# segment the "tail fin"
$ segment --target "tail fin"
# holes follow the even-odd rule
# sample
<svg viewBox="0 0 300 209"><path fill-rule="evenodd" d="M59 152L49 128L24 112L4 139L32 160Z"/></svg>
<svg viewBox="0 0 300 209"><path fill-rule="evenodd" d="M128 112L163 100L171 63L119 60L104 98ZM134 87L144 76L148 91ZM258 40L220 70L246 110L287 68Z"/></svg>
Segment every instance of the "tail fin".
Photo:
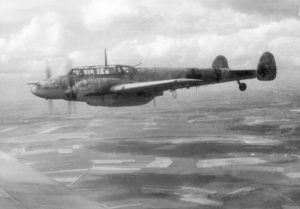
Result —
<svg viewBox="0 0 300 209"><path fill-rule="evenodd" d="M225 56L221 55L220 55L216 57L212 64L212 68L215 69L225 68L229 68L227 60Z"/></svg>
<svg viewBox="0 0 300 209"><path fill-rule="evenodd" d="M257 68L257 76L258 80L265 81L270 81L275 79L276 78L277 70L275 59L272 53L268 52L266 52L260 57L259 62Z"/></svg>

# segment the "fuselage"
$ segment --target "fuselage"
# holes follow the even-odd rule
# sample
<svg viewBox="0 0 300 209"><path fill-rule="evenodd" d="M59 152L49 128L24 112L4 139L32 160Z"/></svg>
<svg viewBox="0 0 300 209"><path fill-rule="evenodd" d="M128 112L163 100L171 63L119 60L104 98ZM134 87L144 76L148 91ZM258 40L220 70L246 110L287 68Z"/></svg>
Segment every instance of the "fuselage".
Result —
<svg viewBox="0 0 300 209"><path fill-rule="evenodd" d="M228 65L227 59L221 55L217 56L213 62L211 68L202 69L198 68L137 68L133 66L123 65L107 65L106 52L105 55L105 65L99 65L79 67L71 69L67 75L46 79L40 82L35 83L31 91L37 96L47 99L62 99L70 101L78 101L85 102L90 105L101 106L130 106L146 104L156 97L163 95L164 90L174 91L177 89L233 81L237 81L240 90L244 92L248 86L244 83L239 82L242 80L256 78L261 81L271 81L276 78L277 70L275 59L272 53L266 52L261 55L256 69L231 70ZM50 77L50 73L47 73L47 77Z"/></svg>
<svg viewBox="0 0 300 209"><path fill-rule="evenodd" d="M203 80L201 85L214 84L214 83L230 81L238 79L237 75L235 76L226 69L209 69L187 68L137 68L130 66L123 65L105 66L97 65L99 66L90 66L74 68L66 75L47 79L36 84L32 89L32 93L40 97L47 99L62 99L72 101L81 101L86 102L91 105L102 106L122 106L141 105L149 102L157 96L163 95L163 91L147 92L140 92L133 94L114 94L109 92L109 88L114 85L129 83L153 81L186 78ZM256 77L255 72L252 72L245 76L244 79Z"/></svg>

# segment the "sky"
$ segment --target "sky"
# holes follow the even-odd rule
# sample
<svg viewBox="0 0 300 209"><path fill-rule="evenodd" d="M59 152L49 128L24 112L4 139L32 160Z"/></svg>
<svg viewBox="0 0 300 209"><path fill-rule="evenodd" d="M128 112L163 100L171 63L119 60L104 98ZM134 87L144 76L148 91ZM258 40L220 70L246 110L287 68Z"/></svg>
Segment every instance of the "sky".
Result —
<svg viewBox="0 0 300 209"><path fill-rule="evenodd" d="M0 94L0 99L4 99L3 88L7 91L9 96L4 97L15 99L19 92L27 90L26 83L44 79L46 62L51 66L54 75L64 74L69 66L104 64L103 49L107 48L109 64L128 64L133 65L142 62L144 66L155 67L210 67L212 61L217 55L222 54L228 58L230 67L235 68L255 68L260 55L266 51L270 51L274 54L279 68L290 70L300 77L300 55L300 0L63 0L0 0Z"/></svg>

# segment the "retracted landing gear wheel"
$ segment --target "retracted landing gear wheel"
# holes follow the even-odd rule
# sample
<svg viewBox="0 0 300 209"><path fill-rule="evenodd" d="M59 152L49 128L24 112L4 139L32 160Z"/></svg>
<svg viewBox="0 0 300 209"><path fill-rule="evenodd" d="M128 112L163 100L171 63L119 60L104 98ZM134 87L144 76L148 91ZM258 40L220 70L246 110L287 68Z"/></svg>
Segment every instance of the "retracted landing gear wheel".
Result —
<svg viewBox="0 0 300 209"><path fill-rule="evenodd" d="M247 89L247 85L244 83L240 83L239 86L239 90L241 91L245 91Z"/></svg>

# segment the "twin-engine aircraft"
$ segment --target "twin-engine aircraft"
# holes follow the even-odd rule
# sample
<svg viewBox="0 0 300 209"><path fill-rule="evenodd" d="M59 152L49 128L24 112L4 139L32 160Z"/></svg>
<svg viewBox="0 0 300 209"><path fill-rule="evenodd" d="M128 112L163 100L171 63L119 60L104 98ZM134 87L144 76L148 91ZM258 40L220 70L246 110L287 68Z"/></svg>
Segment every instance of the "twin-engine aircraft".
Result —
<svg viewBox="0 0 300 209"><path fill-rule="evenodd" d="M226 82L233 81L237 82L241 91L246 91L247 85L240 80L257 78L262 81L270 81L276 78L277 69L274 57L270 52L265 52L260 58L256 69L231 70L228 65L227 59L221 55L216 57L212 64L211 68L202 69L198 68L151 68L123 65L108 65L105 50L105 65L97 65L72 68L67 75L58 77L51 77L48 70L47 79L37 83L33 83L32 92L36 96L47 99L63 99L69 101L76 101L85 102L90 105L95 106L107 106L111 107L130 106L144 105L158 96L162 96L164 91L170 91L174 92L176 89L193 87Z"/></svg>

